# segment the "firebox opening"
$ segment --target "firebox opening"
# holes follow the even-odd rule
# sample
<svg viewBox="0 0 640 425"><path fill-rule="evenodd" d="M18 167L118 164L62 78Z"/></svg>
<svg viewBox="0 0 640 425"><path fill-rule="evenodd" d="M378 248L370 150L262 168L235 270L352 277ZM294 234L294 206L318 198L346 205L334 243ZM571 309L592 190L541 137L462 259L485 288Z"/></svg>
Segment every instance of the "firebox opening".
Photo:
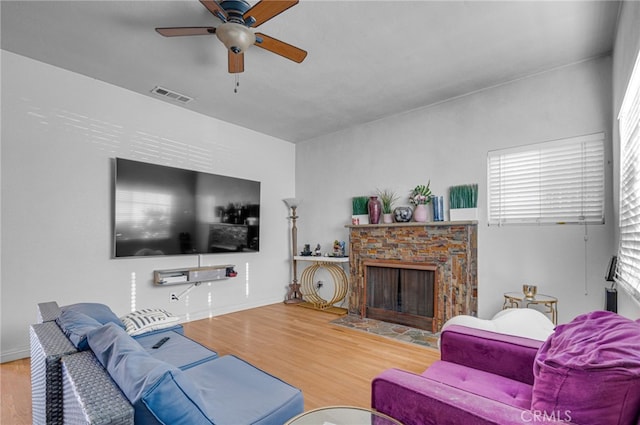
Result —
<svg viewBox="0 0 640 425"><path fill-rule="evenodd" d="M365 269L366 301L365 316L371 318L405 325L435 332L436 328L435 318L436 314L437 287L436 282L436 266L388 262L366 262Z"/></svg>

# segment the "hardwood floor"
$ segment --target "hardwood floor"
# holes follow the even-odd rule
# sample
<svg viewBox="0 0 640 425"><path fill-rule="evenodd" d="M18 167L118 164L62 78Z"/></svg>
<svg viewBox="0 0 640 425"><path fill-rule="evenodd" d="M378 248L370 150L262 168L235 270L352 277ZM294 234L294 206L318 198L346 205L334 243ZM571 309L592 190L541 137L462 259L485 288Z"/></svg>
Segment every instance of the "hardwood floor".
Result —
<svg viewBox="0 0 640 425"><path fill-rule="evenodd" d="M29 358L1 364L0 365L0 403L1 407L0 424L5 425L27 425L32 423L31 406L30 363Z"/></svg>
<svg viewBox="0 0 640 425"><path fill-rule="evenodd" d="M379 373L388 368L395 367L420 373L439 357L439 353L435 350L329 324L337 315L284 304L276 304L268 306L185 324L185 334L222 354L235 354L268 372L303 390L306 410L329 405L342 404L366 407L370 406L370 382Z"/></svg>
<svg viewBox="0 0 640 425"><path fill-rule="evenodd" d="M438 351L413 344L402 342L330 324L336 315L291 305L274 304L271 305L187 323L184 324L185 334L222 355L233 354L301 389L305 399L305 410L330 405L349 405L365 407L370 406L370 384L372 379L383 370L394 367L420 373L440 357ZM31 424L31 404L29 358L0 365L1 395L1 424L21 425Z"/></svg>

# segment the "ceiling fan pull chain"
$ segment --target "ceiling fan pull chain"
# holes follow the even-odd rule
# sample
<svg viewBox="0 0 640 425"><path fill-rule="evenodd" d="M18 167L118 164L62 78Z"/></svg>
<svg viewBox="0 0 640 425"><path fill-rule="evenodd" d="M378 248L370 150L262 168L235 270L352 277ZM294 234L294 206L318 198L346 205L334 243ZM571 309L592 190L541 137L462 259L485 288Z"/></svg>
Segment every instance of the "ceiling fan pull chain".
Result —
<svg viewBox="0 0 640 425"><path fill-rule="evenodd" d="M235 76L235 82L234 93L236 93L238 92L239 82L239 73L236 73Z"/></svg>

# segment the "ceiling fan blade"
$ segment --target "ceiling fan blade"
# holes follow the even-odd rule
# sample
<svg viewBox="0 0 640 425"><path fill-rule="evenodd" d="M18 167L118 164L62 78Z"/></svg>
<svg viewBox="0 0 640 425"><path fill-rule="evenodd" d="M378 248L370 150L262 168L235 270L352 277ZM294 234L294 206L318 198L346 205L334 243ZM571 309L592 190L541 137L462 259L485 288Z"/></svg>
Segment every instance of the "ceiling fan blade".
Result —
<svg viewBox="0 0 640 425"><path fill-rule="evenodd" d="M250 26L257 27L262 24L300 2L297 0L291 0L287 1L279 0L261 0L250 9L244 13L243 17L246 21L251 15L256 21Z"/></svg>
<svg viewBox="0 0 640 425"><path fill-rule="evenodd" d="M257 46L282 56L295 62L300 63L308 56L306 51L289 44L281 41L269 36L267 36L261 33L256 33L256 40L255 46ZM257 41L261 39L261 43Z"/></svg>
<svg viewBox="0 0 640 425"><path fill-rule="evenodd" d="M228 50L228 73L239 73L244 72L244 53L237 54L232 52L233 51Z"/></svg>
<svg viewBox="0 0 640 425"><path fill-rule="evenodd" d="M213 0L199 0L214 16L218 17L221 21L226 22L228 17L226 11L219 5L217 1Z"/></svg>
<svg viewBox="0 0 640 425"><path fill-rule="evenodd" d="M167 28L156 28L156 31L160 34L166 37L183 36L208 35L215 34L216 28L212 27L171 27Z"/></svg>

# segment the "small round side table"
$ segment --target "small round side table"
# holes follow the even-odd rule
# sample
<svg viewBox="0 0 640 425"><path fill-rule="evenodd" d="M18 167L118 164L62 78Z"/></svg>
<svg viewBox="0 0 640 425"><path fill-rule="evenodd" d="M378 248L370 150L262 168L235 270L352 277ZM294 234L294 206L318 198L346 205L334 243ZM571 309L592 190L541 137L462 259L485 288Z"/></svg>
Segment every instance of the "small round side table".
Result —
<svg viewBox="0 0 640 425"><path fill-rule="evenodd" d="M557 305L558 299L552 296L541 294L537 294L531 298L527 297L521 292L506 292L504 296L503 310L509 308L528 308L533 305L542 305L546 307L546 311L543 312L551 315L551 319L555 326L557 323Z"/></svg>

